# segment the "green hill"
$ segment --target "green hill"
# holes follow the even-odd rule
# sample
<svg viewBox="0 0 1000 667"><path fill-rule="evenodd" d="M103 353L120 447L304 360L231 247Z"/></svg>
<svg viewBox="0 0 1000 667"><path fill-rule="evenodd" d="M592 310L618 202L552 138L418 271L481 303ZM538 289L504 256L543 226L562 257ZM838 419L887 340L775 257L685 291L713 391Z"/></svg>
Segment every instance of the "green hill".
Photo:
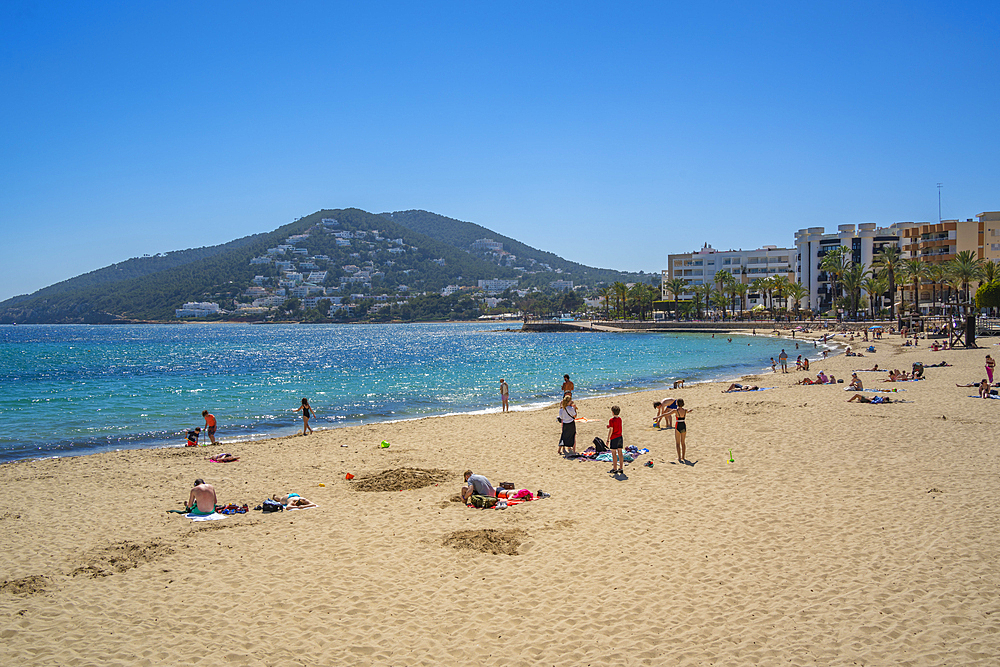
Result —
<svg viewBox="0 0 1000 667"><path fill-rule="evenodd" d="M540 287L556 279L571 280L577 285L594 288L602 284L611 284L616 281L629 282L643 281L648 282L650 274L625 272L591 267L567 260L549 252L537 249L477 224L457 220L422 210L410 210L382 214L383 216L408 228L468 253L482 257L490 253L474 250L473 245L476 241L487 239L502 243L504 251L517 257L513 265L530 271L545 274L534 280L529 279L521 285L530 286L535 283Z"/></svg>
<svg viewBox="0 0 1000 667"><path fill-rule="evenodd" d="M150 257L133 258L0 303L0 323L103 323L134 320L174 320L174 310L189 302L215 302L227 311L251 303L254 297L247 289L256 283L268 294L292 293L286 270L301 275L295 284L302 285L306 275L323 276L319 298L366 303L366 311L378 298L395 301L427 292L432 300L448 285L475 286L480 279L517 279L519 287L545 287L556 278L574 280L576 285L635 280L639 275L590 268L529 247L479 226L420 211L378 215L355 209L319 211L268 233L245 237L222 245L177 251ZM494 238L518 258L511 264L510 256L472 250L471 243L480 238ZM412 308L399 310L417 317L426 310L417 300ZM468 303L459 308L452 303L447 312L469 312Z"/></svg>

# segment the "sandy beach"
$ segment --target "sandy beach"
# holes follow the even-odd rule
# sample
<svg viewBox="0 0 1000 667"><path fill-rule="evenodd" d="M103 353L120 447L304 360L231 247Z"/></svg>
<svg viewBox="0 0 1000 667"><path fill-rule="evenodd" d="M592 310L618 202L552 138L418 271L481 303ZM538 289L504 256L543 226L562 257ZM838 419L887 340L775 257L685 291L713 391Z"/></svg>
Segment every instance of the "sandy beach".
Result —
<svg viewBox="0 0 1000 667"><path fill-rule="evenodd" d="M773 389L724 395L718 383L580 401L579 449L606 435L611 404L621 405L625 443L651 450L616 479L607 473L610 464L558 457L557 409L437 418L318 432L309 436L203 447L129 451L0 465L3 488L0 612L0 663L7 665L883 665L994 665L1000 663L1000 531L996 434L1000 401L975 399L976 389L954 386L984 378L984 357L998 348L980 338L981 349L930 352L925 341L909 349L894 335L861 358L840 355L811 365L846 381L838 386L796 386L804 372L750 376L745 382ZM270 494L295 492L317 503L319 508L263 515L260 511L200 523L166 511L180 508L197 476L216 486L220 503L259 505ZM477 510L453 501L466 469L552 496L504 510ZM909 370L913 361L954 365L927 369L921 382L884 383L885 373L860 373L866 387L897 388L891 405L847 403L850 371L878 366ZM683 396L688 408L688 466L675 462L674 431L652 428L654 399ZM403 469L420 469L430 485L408 490L361 491L360 480ZM774 353L814 354L811 341L774 340ZM233 464L211 464L206 458L224 450L241 458ZM553 369L554 383L573 368Z"/></svg>

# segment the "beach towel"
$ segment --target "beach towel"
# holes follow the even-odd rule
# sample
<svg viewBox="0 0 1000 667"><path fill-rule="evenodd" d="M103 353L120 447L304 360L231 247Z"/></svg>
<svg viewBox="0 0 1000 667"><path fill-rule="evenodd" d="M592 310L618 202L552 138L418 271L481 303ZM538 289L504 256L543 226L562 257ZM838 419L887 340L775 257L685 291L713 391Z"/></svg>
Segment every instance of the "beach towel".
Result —
<svg viewBox="0 0 1000 667"><path fill-rule="evenodd" d="M289 511L301 510L308 509L318 508L319 506L317 505L313 507L296 507L286 506L286 510Z"/></svg>
<svg viewBox="0 0 1000 667"><path fill-rule="evenodd" d="M990 394L987 398L994 399L1000 399L1000 395ZM970 395L969 398L972 398L981 399L982 397L978 395L974 395L974 396Z"/></svg>
<svg viewBox="0 0 1000 667"><path fill-rule="evenodd" d="M193 514L189 513L184 515L186 518L190 518L194 521L209 521L220 520L226 518L226 516L222 514L218 513L214 513L209 515L203 515Z"/></svg>

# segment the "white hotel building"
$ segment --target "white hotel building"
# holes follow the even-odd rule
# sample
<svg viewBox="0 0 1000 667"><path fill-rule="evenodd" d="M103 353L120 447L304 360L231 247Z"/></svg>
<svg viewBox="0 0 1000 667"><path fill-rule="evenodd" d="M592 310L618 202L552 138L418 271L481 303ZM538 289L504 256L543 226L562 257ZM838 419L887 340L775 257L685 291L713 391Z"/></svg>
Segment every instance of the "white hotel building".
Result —
<svg viewBox="0 0 1000 667"><path fill-rule="evenodd" d="M667 281L673 278L680 278L693 286L716 282L716 274L721 271L730 272L740 282L748 284L754 280L780 274L786 275L791 281L794 270L794 249L767 245L755 250L737 250L719 251L706 244L702 249L693 253L675 254L668 255L668 268L662 272L662 299L670 302L674 296L666 289ZM743 309L750 309L759 303L763 303L763 296L751 292ZM690 300L693 295L692 291L680 295L681 300Z"/></svg>
<svg viewBox="0 0 1000 667"><path fill-rule="evenodd" d="M853 263L863 263L866 268L871 268L875 255L886 245L900 246L904 229L918 225L912 222L899 222L884 228L878 228L876 223L840 224L836 233L826 233L822 227L801 229L795 233L795 279L809 289L807 301L800 304L802 308L809 308L817 312L824 312L833 307L832 278L819 268L822 259L833 247L842 246L846 248Z"/></svg>

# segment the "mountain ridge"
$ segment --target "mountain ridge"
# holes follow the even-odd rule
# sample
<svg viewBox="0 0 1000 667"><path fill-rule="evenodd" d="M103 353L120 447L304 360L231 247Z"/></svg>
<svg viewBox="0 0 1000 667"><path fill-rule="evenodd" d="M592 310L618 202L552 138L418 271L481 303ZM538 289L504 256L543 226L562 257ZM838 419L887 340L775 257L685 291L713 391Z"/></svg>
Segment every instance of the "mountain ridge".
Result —
<svg viewBox="0 0 1000 667"><path fill-rule="evenodd" d="M634 280L642 275L588 267L531 247L481 226L418 210L375 215L358 209L322 209L271 231L250 235L219 245L132 258L48 286L28 295L18 295L0 303L0 323L109 323L119 321L174 321L174 311L186 302L219 302L226 310L247 307L255 281L275 295L294 292L287 278L288 266L303 284L302 266L315 267L324 280L321 285L308 285L332 303L357 301L382 295L435 293L451 285L474 285L481 279L517 280L522 288L547 288L551 280L572 279L579 284ZM498 240L517 253L477 253L462 244L469 238L480 235ZM503 264L512 257L531 265L530 269ZM288 258L278 251L282 245L291 250ZM301 248L287 243L294 237Z"/></svg>

